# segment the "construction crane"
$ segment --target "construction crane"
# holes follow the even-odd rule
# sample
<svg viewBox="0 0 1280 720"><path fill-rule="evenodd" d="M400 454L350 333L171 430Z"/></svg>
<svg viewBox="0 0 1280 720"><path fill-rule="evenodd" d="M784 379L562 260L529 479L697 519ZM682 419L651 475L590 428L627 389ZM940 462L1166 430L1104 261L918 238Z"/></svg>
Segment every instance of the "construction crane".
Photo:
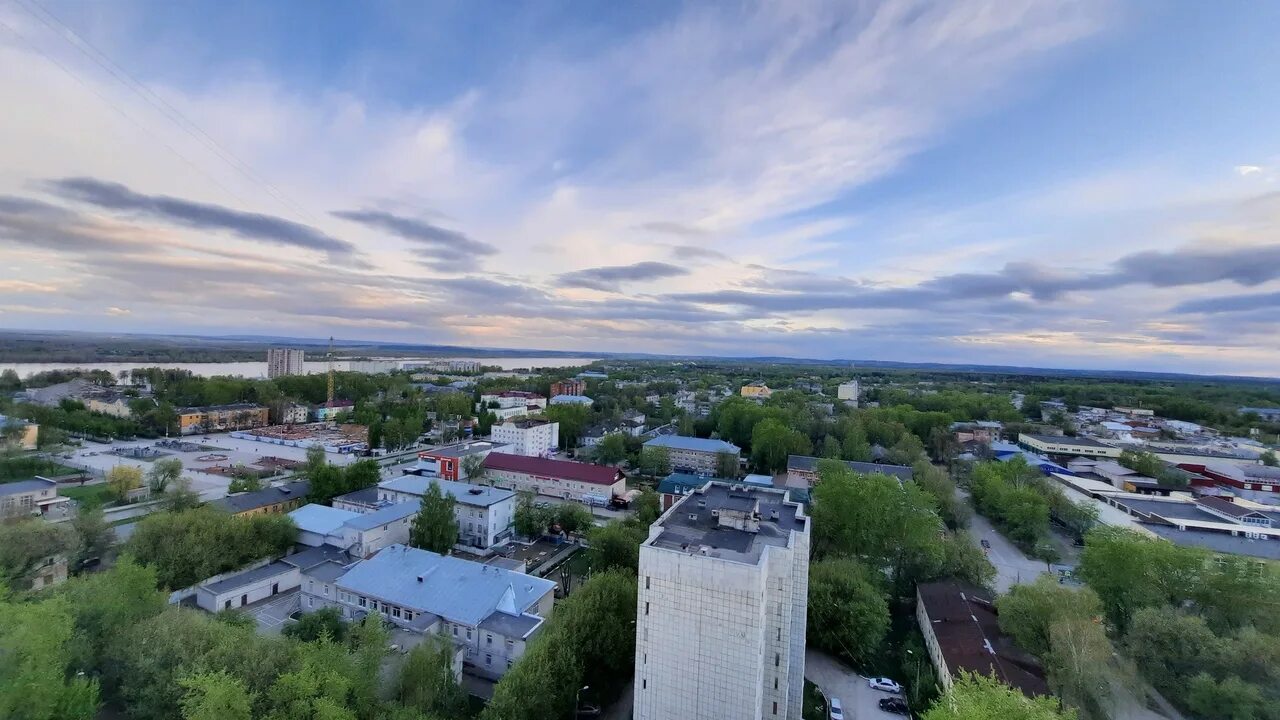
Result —
<svg viewBox="0 0 1280 720"><path fill-rule="evenodd" d="M331 417L335 402L335 378L333 362L333 339L332 335L329 339L328 351L326 355L327 363L327 399L326 406L329 410L328 415Z"/></svg>

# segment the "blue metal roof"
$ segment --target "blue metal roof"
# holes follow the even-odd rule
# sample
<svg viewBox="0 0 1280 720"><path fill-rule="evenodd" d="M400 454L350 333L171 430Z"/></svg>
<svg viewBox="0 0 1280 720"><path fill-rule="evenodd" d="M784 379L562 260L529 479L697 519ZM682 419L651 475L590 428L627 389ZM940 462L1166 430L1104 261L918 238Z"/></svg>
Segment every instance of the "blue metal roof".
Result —
<svg viewBox="0 0 1280 720"><path fill-rule="evenodd" d="M388 506L371 513L361 514L354 518L347 520L343 525L358 530L368 530L397 521L417 513L421 506L421 502L403 502Z"/></svg>
<svg viewBox="0 0 1280 720"><path fill-rule="evenodd" d="M431 484L438 484L444 494L451 496L459 503L470 506L487 507L514 497L516 492L490 486L476 485L417 475L405 475L378 483L380 488L421 496L425 495Z"/></svg>
<svg viewBox="0 0 1280 720"><path fill-rule="evenodd" d="M0 496L20 494L34 491L45 490L56 487L57 483L51 480L37 478L0 484Z"/></svg>
<svg viewBox="0 0 1280 720"><path fill-rule="evenodd" d="M496 611L519 618L537 605L537 601L556 586L554 582L517 572L399 545L391 545L351 569L336 583L341 588L415 610L433 613L453 622L476 627Z"/></svg>
<svg viewBox="0 0 1280 720"><path fill-rule="evenodd" d="M550 399L550 404L579 404L588 405L593 404L594 400L586 396L578 395L566 395L558 395Z"/></svg>
<svg viewBox="0 0 1280 720"><path fill-rule="evenodd" d="M676 435L667 435L654 438L644 443L644 447L664 447L683 450L716 453L722 452L739 453L740 447L726 441L717 439L708 439Z"/></svg>
<svg viewBox="0 0 1280 720"><path fill-rule="evenodd" d="M299 530L324 535L330 534L341 528L347 521L360 517L359 513L338 509L316 504L307 504L287 514L293 519Z"/></svg>
<svg viewBox="0 0 1280 720"><path fill-rule="evenodd" d="M708 481L732 482L723 478L682 473L671 473L659 483L657 489L658 493L677 494L683 494L695 489L703 487Z"/></svg>

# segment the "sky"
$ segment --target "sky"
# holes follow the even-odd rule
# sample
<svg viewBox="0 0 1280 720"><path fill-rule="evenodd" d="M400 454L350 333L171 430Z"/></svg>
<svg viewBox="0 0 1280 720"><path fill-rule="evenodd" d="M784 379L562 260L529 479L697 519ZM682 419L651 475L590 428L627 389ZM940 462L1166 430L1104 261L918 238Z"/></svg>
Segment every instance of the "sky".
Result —
<svg viewBox="0 0 1280 720"><path fill-rule="evenodd" d="M662 2L631 3L313 2L0 0L0 328L150 333L258 334L560 350L942 362L1279 376L1280 364L1280 94L1274 93L1280 4L977 0L973 2Z"/></svg>

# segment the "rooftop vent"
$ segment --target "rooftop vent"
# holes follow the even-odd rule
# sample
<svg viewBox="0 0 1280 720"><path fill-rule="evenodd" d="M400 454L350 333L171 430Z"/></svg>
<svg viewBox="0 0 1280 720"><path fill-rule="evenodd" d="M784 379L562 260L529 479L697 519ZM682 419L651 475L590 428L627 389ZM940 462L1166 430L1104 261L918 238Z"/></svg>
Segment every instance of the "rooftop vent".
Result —
<svg viewBox="0 0 1280 720"><path fill-rule="evenodd" d="M770 519L775 520L775 521L779 519L780 515L779 510L775 509L770 512Z"/></svg>
<svg viewBox="0 0 1280 720"><path fill-rule="evenodd" d="M699 499L698 502L698 506L701 507L706 507L706 500L704 499Z"/></svg>
<svg viewBox="0 0 1280 720"><path fill-rule="evenodd" d="M291 489L287 487L282 486L278 488L281 493L286 494L286 495L291 493Z"/></svg>
<svg viewBox="0 0 1280 720"><path fill-rule="evenodd" d="M714 517L719 517L719 509L712 509L710 514Z"/></svg>
<svg viewBox="0 0 1280 720"><path fill-rule="evenodd" d="M425 575L418 575L417 578L417 582L422 583L423 583L425 579Z"/></svg>
<svg viewBox="0 0 1280 720"><path fill-rule="evenodd" d="M474 495L479 495L483 493L483 490L479 488L470 488L468 491L469 494Z"/></svg>
<svg viewBox="0 0 1280 720"><path fill-rule="evenodd" d="M688 517L689 517L689 520L693 521L697 521L698 517L699 516L695 513L690 513Z"/></svg>

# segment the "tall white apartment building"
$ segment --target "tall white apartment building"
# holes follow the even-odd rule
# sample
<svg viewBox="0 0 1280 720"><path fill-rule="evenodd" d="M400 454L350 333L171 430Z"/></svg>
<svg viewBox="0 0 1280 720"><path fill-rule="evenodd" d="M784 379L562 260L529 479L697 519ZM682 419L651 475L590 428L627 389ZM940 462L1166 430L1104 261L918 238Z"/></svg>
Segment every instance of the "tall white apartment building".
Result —
<svg viewBox="0 0 1280 720"><path fill-rule="evenodd" d="M512 445L512 449L506 452L525 456L545 457L552 453L559 444L559 423L536 419L514 419L492 426L490 439L495 443Z"/></svg>
<svg viewBox="0 0 1280 720"><path fill-rule="evenodd" d="M291 375L299 375L304 373L305 354L303 350L287 348L269 348L267 357L268 371L268 378L274 378Z"/></svg>
<svg viewBox="0 0 1280 720"><path fill-rule="evenodd" d="M859 385L858 380L854 379L840 384L837 389L837 399L843 401L851 401L856 408L859 395Z"/></svg>
<svg viewBox="0 0 1280 720"><path fill-rule="evenodd" d="M753 720L800 720L802 710L810 532L802 505L787 500L786 491L712 482L682 498L651 526L648 540L640 546L634 710L635 720Z"/></svg>

